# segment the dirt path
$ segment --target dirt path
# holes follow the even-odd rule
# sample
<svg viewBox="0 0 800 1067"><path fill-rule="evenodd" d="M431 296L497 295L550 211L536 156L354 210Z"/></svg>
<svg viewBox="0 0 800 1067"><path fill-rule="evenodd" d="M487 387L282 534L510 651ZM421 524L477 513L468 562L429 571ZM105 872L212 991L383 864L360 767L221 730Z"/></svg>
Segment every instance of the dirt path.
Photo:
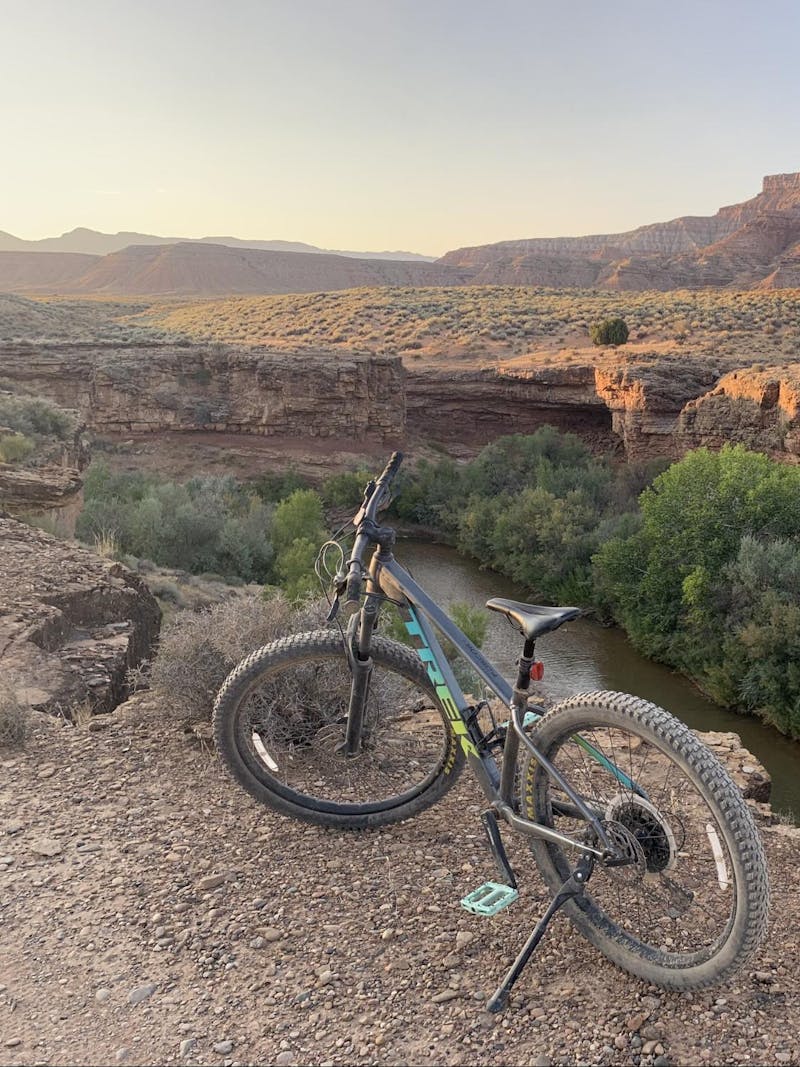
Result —
<svg viewBox="0 0 800 1067"><path fill-rule="evenodd" d="M779 828L765 828L774 890L773 935L753 967L723 989L693 995L667 994L616 971L560 919L517 988L512 1010L495 1019L481 1008L546 900L542 882L524 861L524 901L492 920L473 919L457 905L460 897L494 873L476 815L479 798L466 780L434 811L392 830L345 836L292 823L259 807L231 784L211 752L142 709L116 717L103 732L57 727L42 729L23 754L0 756L0 1064L596 1064L800 1064L798 949L798 838Z"/></svg>

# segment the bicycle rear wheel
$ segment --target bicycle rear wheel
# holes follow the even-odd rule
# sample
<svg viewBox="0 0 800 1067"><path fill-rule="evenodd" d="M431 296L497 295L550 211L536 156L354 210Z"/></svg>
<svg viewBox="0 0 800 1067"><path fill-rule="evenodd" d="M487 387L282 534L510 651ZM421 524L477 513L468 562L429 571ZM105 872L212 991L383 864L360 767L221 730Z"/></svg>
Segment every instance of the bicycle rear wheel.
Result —
<svg viewBox="0 0 800 1067"><path fill-rule="evenodd" d="M329 630L293 635L253 652L229 674L217 697L212 721L217 751L238 782L259 801L293 817L321 825L356 828L384 825L412 817L439 800L455 781L465 761L445 713L418 657L403 645L375 636L371 652L373 663L365 709L360 753L348 757L338 750L344 740L352 677L340 634Z"/></svg>
<svg viewBox="0 0 800 1067"><path fill-rule="evenodd" d="M683 724L655 705L626 694L594 693L576 696L550 710L532 730L531 740L602 820L607 832L631 862L614 868L597 862L584 894L564 908L577 928L618 966L650 982L672 989L693 989L720 982L732 974L759 945L766 931L769 893L764 852L749 809L720 763ZM586 827L563 792L531 757L521 767L522 808L529 817L577 838ZM548 885L555 893L575 864L575 854L539 840L533 846L537 864Z"/></svg>

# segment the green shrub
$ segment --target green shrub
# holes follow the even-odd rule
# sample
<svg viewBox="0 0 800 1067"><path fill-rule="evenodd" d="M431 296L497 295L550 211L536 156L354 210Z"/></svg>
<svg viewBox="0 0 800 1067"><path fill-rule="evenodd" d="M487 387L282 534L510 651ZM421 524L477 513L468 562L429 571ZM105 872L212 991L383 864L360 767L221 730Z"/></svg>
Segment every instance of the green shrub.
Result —
<svg viewBox="0 0 800 1067"><path fill-rule="evenodd" d="M29 456L35 449L35 443L22 434L0 435L0 462L11 464L20 462Z"/></svg>
<svg viewBox="0 0 800 1067"><path fill-rule="evenodd" d="M695 677L719 702L759 713L786 732L800 736L800 547L798 543L800 487L800 470L735 445L715 454L701 448L667 470L641 496L641 524L608 540L594 556L594 586L615 619L624 626L636 648Z"/></svg>
<svg viewBox="0 0 800 1067"><path fill-rule="evenodd" d="M598 346L605 345L622 345L627 342L629 335L628 327L624 319L617 317L602 320L593 324L590 328L590 336L593 343Z"/></svg>

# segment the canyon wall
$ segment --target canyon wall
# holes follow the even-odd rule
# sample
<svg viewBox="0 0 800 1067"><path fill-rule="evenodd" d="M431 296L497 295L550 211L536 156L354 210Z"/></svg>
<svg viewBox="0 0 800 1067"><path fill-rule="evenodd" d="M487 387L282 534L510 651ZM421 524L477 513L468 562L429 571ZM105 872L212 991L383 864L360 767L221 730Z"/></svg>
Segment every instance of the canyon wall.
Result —
<svg viewBox="0 0 800 1067"><path fill-rule="evenodd" d="M97 434L144 434L162 431L197 431L268 436L333 437L383 441L402 437L405 421L403 363L397 358L316 353L294 353L216 346L114 346L29 344L0 346L0 375L26 391L79 411Z"/></svg>
<svg viewBox="0 0 800 1067"><path fill-rule="evenodd" d="M0 374L18 387L79 410L96 435L149 437L166 450L168 437L229 449L256 437L274 450L276 464L302 461L304 451L324 464L335 450L365 453L402 444L411 449L421 442L437 442L456 453L473 450L506 433L530 433L546 423L581 436L595 451L616 451L631 461L679 457L692 448L740 442L790 461L800 459L800 381L792 368L745 368L719 377L706 361L637 353L634 359L620 350L599 352L581 361L533 365L516 361L483 368L423 367L405 370L399 358L227 348L223 346L151 347L0 345Z"/></svg>

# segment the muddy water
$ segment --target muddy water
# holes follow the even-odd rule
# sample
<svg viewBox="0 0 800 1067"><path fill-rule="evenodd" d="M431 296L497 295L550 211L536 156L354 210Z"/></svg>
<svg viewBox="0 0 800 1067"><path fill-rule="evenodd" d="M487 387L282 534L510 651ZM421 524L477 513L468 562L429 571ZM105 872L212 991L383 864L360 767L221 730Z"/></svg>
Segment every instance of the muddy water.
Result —
<svg viewBox="0 0 800 1067"><path fill-rule="evenodd" d="M537 643L537 656L545 663L545 690L556 700L582 691L614 690L632 693L659 704L693 728L703 730L736 731L744 744L763 763L773 778L772 807L777 811L793 813L795 821L800 821L800 743L789 740L756 719L729 712L709 701L685 678L635 653L622 631L582 619L566 625ZM444 606L456 600L482 607L488 597L499 596L525 601L529 599L526 593L501 576L479 569L477 565L446 546L404 540L398 544L396 556L430 595ZM509 678L522 643L516 633L502 617L489 612L489 628L483 650Z"/></svg>

